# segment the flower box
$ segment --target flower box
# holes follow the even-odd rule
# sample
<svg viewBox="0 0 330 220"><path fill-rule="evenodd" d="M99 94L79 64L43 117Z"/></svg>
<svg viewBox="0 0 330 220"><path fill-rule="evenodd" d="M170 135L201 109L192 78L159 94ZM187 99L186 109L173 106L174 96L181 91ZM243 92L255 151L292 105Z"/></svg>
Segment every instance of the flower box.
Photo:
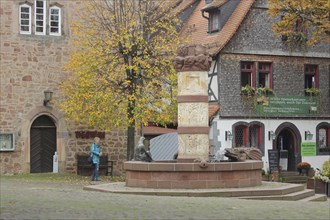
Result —
<svg viewBox="0 0 330 220"><path fill-rule="evenodd" d="M330 196L330 183L323 182L322 180L318 179L309 178L308 180L307 178L307 183L306 188L309 189L314 189L316 194L326 194L329 198Z"/></svg>
<svg viewBox="0 0 330 220"><path fill-rule="evenodd" d="M314 179L310 178L307 179L307 184L306 188L309 189L314 189L315 185L314 187L315 183L314 185Z"/></svg>
<svg viewBox="0 0 330 220"><path fill-rule="evenodd" d="M326 193L327 189L327 183L322 181L323 180L318 179L315 179L314 183L315 193L318 194L326 194L327 192Z"/></svg>

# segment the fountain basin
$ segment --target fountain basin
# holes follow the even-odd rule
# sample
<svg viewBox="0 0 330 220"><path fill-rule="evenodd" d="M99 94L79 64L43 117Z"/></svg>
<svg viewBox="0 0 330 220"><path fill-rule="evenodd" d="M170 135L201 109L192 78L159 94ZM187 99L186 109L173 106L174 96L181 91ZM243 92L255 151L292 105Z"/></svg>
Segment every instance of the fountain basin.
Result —
<svg viewBox="0 0 330 220"><path fill-rule="evenodd" d="M173 162L169 161L162 162L158 161L154 162L132 161L125 162L124 167L126 174L126 186L131 187L153 188L176 189L196 189L219 188L238 188L258 186L262 184L262 173L263 161L248 160L243 162L231 162L209 163L208 162L207 167L201 167L199 163L192 162L192 163Z"/></svg>

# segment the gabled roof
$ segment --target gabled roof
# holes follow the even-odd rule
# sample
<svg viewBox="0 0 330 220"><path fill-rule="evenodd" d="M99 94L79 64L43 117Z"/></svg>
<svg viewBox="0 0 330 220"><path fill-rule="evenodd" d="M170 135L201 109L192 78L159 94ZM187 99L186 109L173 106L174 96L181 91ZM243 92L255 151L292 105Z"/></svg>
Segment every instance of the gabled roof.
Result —
<svg viewBox="0 0 330 220"><path fill-rule="evenodd" d="M212 34L207 33L208 27L208 20L202 16L202 10L209 9L216 6L222 7L221 6L226 3L222 0L213 0L211 4L206 5L205 0L200 0L199 4L184 25L181 31L181 37L190 37L193 44L201 44L207 47L210 54L213 56L217 55L221 50L230 40L234 35L242 22L249 11L251 7L255 0L241 0L229 18L226 23L220 31Z"/></svg>

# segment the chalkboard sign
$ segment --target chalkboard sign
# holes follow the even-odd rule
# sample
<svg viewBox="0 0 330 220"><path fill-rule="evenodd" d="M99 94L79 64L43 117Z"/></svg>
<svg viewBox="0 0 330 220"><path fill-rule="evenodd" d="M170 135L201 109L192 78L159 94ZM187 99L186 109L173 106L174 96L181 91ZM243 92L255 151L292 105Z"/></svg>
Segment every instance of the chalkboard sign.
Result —
<svg viewBox="0 0 330 220"><path fill-rule="evenodd" d="M269 167L270 172L275 171L279 170L278 169L279 158L279 154L277 150L268 150Z"/></svg>

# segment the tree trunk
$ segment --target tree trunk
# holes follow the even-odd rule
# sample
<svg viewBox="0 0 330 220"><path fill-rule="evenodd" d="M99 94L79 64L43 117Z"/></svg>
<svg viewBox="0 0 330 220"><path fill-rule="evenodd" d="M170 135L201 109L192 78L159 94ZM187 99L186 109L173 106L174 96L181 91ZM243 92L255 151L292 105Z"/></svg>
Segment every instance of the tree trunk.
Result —
<svg viewBox="0 0 330 220"><path fill-rule="evenodd" d="M135 126L129 126L127 130L127 160L130 161L133 159L134 155L134 149L135 151L134 147L135 143L134 144L135 134Z"/></svg>
<svg viewBox="0 0 330 220"><path fill-rule="evenodd" d="M128 118L132 120L129 125L127 129L127 159L128 161L132 160L134 156L135 146L135 123L133 109L134 111L135 102L133 101L128 103Z"/></svg>

